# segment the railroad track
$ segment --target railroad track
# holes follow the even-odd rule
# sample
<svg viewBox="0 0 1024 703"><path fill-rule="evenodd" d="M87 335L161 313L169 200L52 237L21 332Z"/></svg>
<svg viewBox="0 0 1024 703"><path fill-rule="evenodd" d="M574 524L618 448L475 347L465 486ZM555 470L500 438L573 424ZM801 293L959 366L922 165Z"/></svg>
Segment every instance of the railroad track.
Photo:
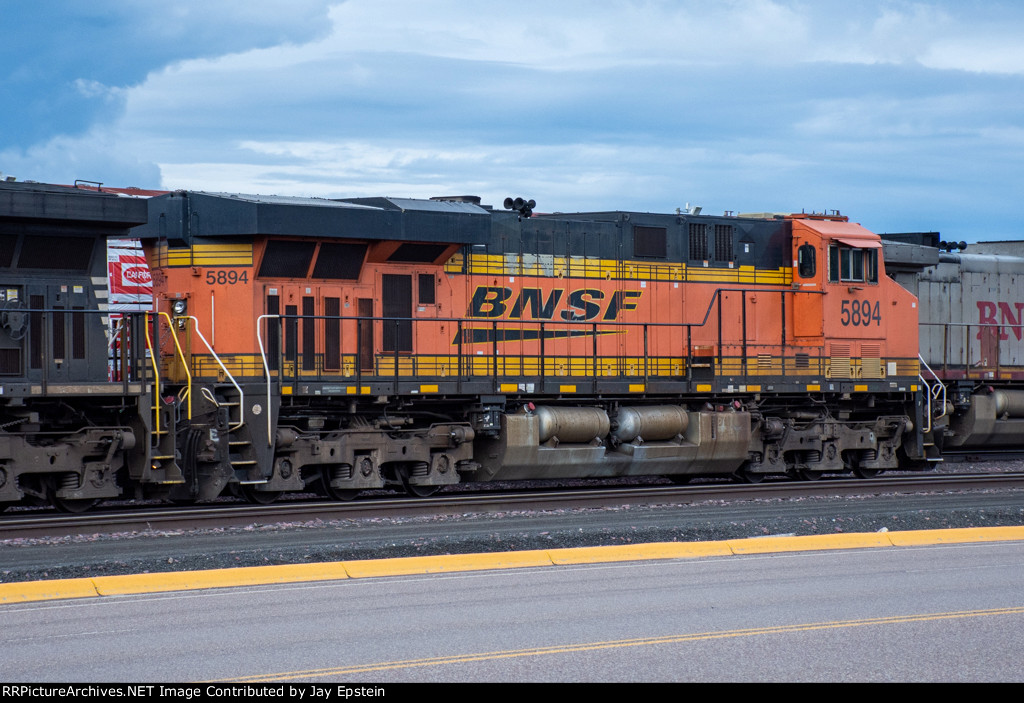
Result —
<svg viewBox="0 0 1024 703"><path fill-rule="evenodd" d="M874 479L825 478L819 481L767 481L760 484L710 483L682 486L671 485L620 487L563 488L444 493L426 499L403 496L370 497L348 502L295 500L260 506L238 503L183 507L162 505L150 507L108 508L84 514L69 515L40 510L0 516L0 540L33 537L54 537L98 533L184 530L282 523L348 520L372 517L401 517L495 512L511 510L540 510L573 507L600 507L670 503L685 504L716 500L736 500L853 495L1024 488L1024 473L998 473L915 476L892 476Z"/></svg>

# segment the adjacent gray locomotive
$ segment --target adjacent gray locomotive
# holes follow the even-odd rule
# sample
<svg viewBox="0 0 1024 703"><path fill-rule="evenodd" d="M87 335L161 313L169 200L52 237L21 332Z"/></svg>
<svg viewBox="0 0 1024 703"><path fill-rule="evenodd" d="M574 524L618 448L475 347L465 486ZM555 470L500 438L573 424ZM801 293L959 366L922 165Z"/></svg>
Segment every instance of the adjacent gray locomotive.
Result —
<svg viewBox="0 0 1024 703"><path fill-rule="evenodd" d="M952 245L941 242L938 233L883 234L888 274L920 300L919 331L923 375L928 383L936 441L939 451L994 449L1024 446L1024 260L1024 242L988 242Z"/></svg>

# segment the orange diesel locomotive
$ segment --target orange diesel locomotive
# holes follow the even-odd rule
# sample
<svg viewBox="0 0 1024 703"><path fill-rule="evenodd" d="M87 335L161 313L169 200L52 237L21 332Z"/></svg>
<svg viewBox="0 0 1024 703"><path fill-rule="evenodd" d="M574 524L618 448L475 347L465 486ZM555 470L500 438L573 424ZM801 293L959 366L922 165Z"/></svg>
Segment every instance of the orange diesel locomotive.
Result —
<svg viewBox="0 0 1024 703"><path fill-rule="evenodd" d="M177 192L151 199L149 223L138 230L153 274L160 395L153 463L178 462L188 481L168 487L172 499L211 499L228 487L262 503L284 491L316 490L339 499L393 484L421 496L458 481L660 475L682 480L704 475L735 475L754 482L771 473L816 478L824 472L852 471L867 477L903 463L924 466L935 454L919 376L916 298L886 276L878 236L838 215L734 216L601 212L533 216L531 203L508 199L504 210L483 206L473 197L421 200L382 198L335 200Z"/></svg>

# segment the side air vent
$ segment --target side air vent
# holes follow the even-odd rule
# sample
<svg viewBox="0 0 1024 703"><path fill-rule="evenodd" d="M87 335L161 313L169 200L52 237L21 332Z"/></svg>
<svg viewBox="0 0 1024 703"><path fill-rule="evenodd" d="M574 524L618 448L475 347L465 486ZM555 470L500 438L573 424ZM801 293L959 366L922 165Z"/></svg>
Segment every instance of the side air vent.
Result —
<svg viewBox="0 0 1024 703"><path fill-rule="evenodd" d="M312 276L313 278L324 279L357 280L359 276L366 255L367 245L355 243L322 243L317 258Z"/></svg>
<svg viewBox="0 0 1024 703"><path fill-rule="evenodd" d="M267 244L258 275L262 277L277 278L306 278L316 245L314 242L299 242L271 240Z"/></svg>

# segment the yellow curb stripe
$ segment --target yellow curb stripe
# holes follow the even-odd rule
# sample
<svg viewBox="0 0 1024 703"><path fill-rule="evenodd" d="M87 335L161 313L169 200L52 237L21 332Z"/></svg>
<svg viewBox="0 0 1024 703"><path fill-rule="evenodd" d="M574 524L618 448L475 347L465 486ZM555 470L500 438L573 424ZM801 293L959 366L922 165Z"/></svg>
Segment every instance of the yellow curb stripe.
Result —
<svg viewBox="0 0 1024 703"><path fill-rule="evenodd" d="M553 564L558 565L581 564L659 559L690 558L714 556L727 556L732 554L726 542L717 542L673 543L657 543L558 549L548 550Z"/></svg>
<svg viewBox="0 0 1024 703"><path fill-rule="evenodd" d="M94 577L97 592L103 596L245 586L344 579L349 577L342 563L319 563L311 564L230 568L201 571L150 573L146 574Z"/></svg>
<svg viewBox="0 0 1024 703"><path fill-rule="evenodd" d="M925 530L894 532L888 533L890 540L894 546L908 546L938 544L986 542L993 541L1008 541L1024 539L1024 526L1005 526L1001 527L967 528L955 528L940 530Z"/></svg>
<svg viewBox="0 0 1024 703"><path fill-rule="evenodd" d="M431 556L368 560L344 562L345 569L351 578L362 578L383 576L406 575L512 568L551 566L552 562L546 551L535 550L518 552Z"/></svg>
<svg viewBox="0 0 1024 703"><path fill-rule="evenodd" d="M883 547L893 546L887 533L851 533L847 534L838 534L778 537L761 537L726 541L730 549L735 555L780 552L805 551Z"/></svg>
<svg viewBox="0 0 1024 703"><path fill-rule="evenodd" d="M655 543L497 553L430 556L308 564L234 568L184 572L172 572L0 584L0 604L104 596L362 578L562 565L602 563L806 551L930 545L1024 540L1024 526L978 528L751 538L708 542Z"/></svg>
<svg viewBox="0 0 1024 703"><path fill-rule="evenodd" d="M89 578L78 578L47 581L21 582L0 584L0 603L4 604L48 600L94 597L100 595L93 584L93 580Z"/></svg>

